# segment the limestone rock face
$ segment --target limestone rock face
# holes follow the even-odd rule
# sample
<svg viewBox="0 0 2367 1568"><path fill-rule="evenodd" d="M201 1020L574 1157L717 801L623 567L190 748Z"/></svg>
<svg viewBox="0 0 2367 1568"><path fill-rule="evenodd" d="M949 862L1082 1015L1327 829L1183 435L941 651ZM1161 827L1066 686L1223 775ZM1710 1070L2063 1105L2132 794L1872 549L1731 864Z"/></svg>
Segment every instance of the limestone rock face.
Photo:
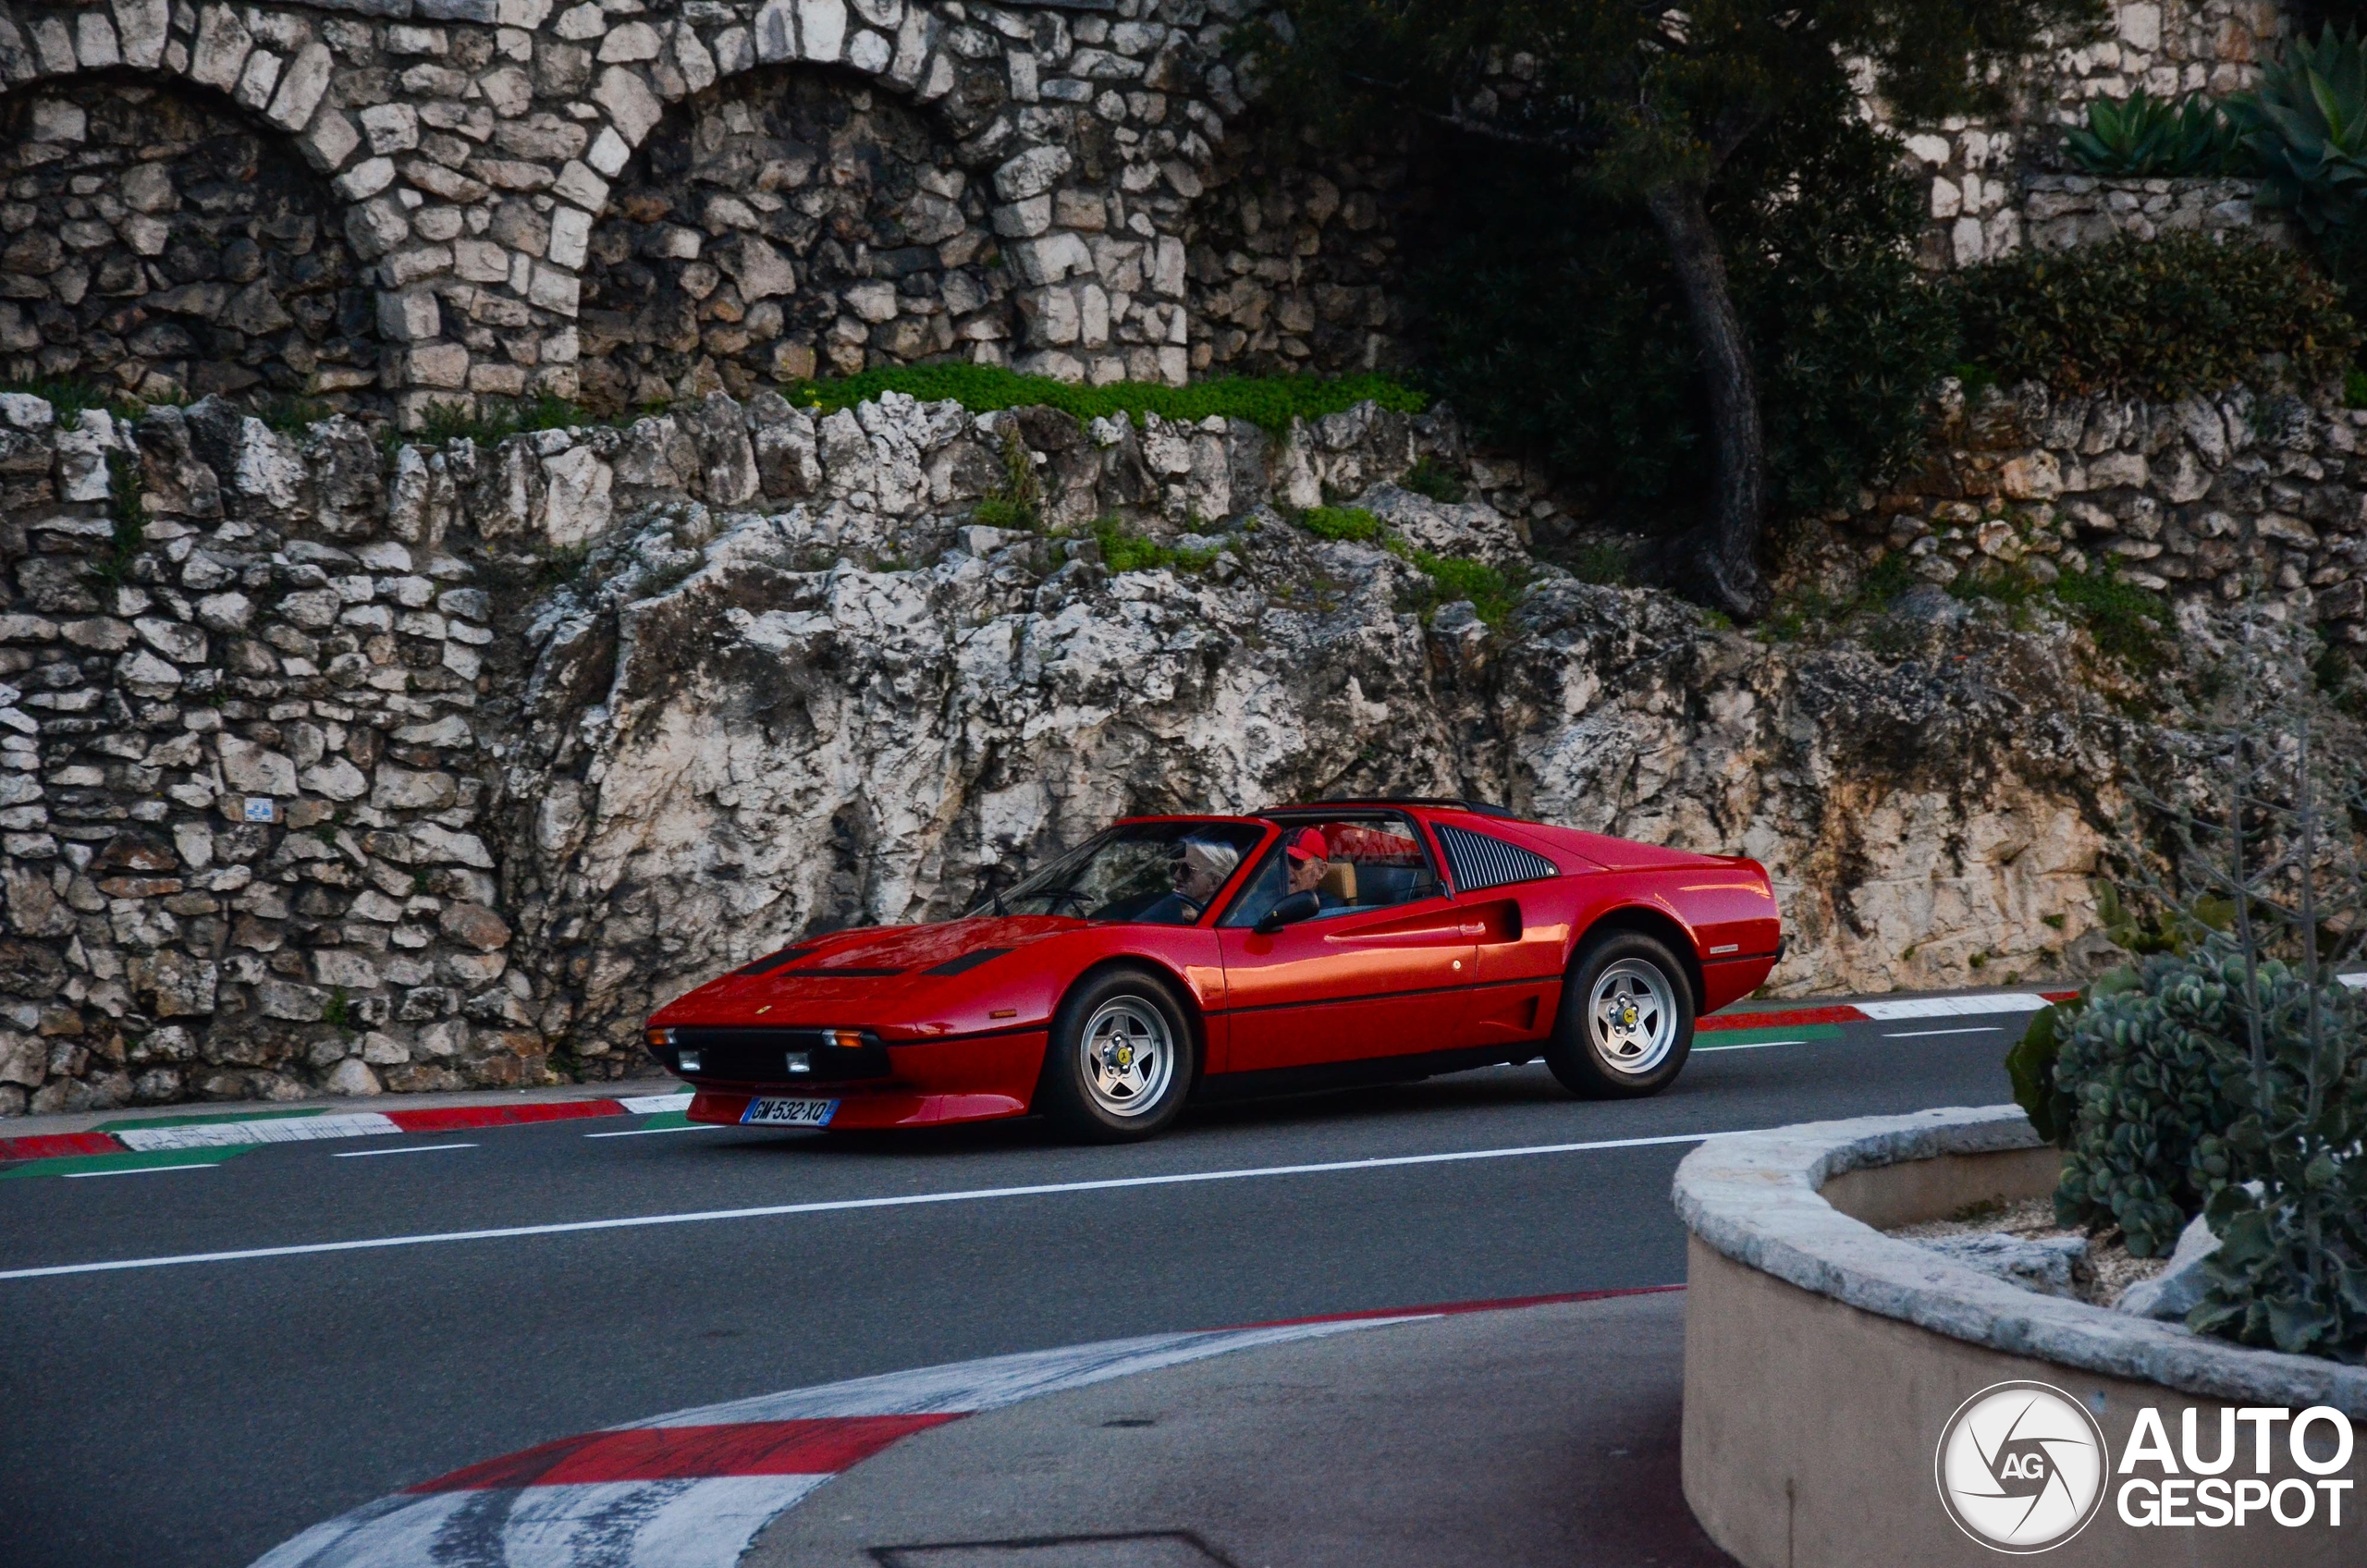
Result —
<svg viewBox="0 0 2367 1568"><path fill-rule="evenodd" d="M948 472L994 421L889 404L869 422L833 414L821 432L833 500L720 519L672 510L616 548L620 576L570 586L538 609L520 749L504 778L521 964L569 981L562 1007L578 1049L628 1050L648 1009L722 968L811 929L947 917L1124 813L1244 809L1339 793L1470 795L1573 826L1764 860L1781 887L1792 947L1775 984L1784 993L1963 984L1978 962L1998 978L2055 970L2087 923L2088 878L2115 802L2093 792L2111 773L2115 724L2074 680L2073 633L1908 618L1886 657L1850 643L1807 651L1708 626L1695 608L1655 591L1593 586L1529 560L1511 520L1482 503L1442 506L1379 482L1361 499L1421 548L1527 567L1541 575L1495 627L1387 548L1316 539L1266 507L1174 538L1208 563L1110 572L1093 541L941 522L901 473ZM1098 455L1051 446L1048 508L1092 517L1133 496L1193 491L1192 440L1245 445L1208 471L1401 472L1421 434L1387 418L1264 451L1265 438L1102 427Z"/></svg>

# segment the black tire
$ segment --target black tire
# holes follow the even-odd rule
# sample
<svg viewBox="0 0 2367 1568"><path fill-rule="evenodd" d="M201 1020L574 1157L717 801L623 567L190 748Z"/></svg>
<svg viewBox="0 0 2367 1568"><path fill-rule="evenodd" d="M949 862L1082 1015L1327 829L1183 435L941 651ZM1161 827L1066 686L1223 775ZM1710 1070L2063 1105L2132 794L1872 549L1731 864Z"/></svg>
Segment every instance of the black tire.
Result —
<svg viewBox="0 0 2367 1568"><path fill-rule="evenodd" d="M1616 931L1587 939L1572 962L1545 1059L1555 1077L1573 1093L1586 1098L1637 1098L1658 1094L1679 1075L1688 1057L1694 1031L1695 999L1686 970L1663 942L1637 931ZM1614 1017L1597 1023L1595 1011L1615 1006L1634 1013L1623 1022ZM1638 1049L1627 1048L1648 1035Z"/></svg>
<svg viewBox="0 0 2367 1568"><path fill-rule="evenodd" d="M1121 968L1092 974L1071 990L1054 1016L1034 1107L1064 1136L1082 1142L1118 1143L1146 1139L1164 1130L1180 1114L1197 1071L1197 1044L1186 1011L1167 982L1140 969ZM1139 1087L1126 1094L1129 1080L1139 1080ZM1090 1030L1098 1037L1098 1045L1086 1038ZM1164 1063L1153 1059L1163 1050Z"/></svg>

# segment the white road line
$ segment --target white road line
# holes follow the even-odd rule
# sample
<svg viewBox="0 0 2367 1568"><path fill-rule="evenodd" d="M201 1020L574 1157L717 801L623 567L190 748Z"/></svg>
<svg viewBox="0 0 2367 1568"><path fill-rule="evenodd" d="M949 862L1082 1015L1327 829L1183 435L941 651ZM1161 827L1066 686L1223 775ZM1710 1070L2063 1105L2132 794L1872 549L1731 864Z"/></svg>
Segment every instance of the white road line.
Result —
<svg viewBox="0 0 2367 1568"><path fill-rule="evenodd" d="M2038 1011L2051 1005L2044 997L2032 993L1993 993L1977 995L1926 998L1894 1000L1862 1000L1851 1004L1873 1022L1890 1022L1921 1018Z"/></svg>
<svg viewBox="0 0 2367 1568"><path fill-rule="evenodd" d="M437 1243L581 1233L682 1224L839 1212L1453 1163L1689 1144L1765 1130L1748 1129L1325 1162L838 1200L316 1243L0 1270L0 1281L202 1264L395 1248Z"/></svg>
<svg viewBox="0 0 2367 1568"><path fill-rule="evenodd" d="M1753 1042L1719 1046L1697 1046L1693 1048L1694 1054L1721 1051L1752 1050L1782 1046L1797 1046L1811 1043L1804 1039Z"/></svg>
<svg viewBox="0 0 2367 1568"><path fill-rule="evenodd" d="M331 1158L344 1158L391 1156L473 1148L480 1145L473 1143L454 1143L435 1145L420 1145L394 1148L358 1150L333 1153Z"/></svg>
<svg viewBox="0 0 2367 1568"><path fill-rule="evenodd" d="M701 1131L722 1130L728 1123L694 1123L685 1125L588 1133L583 1135L587 1138L610 1138Z"/></svg>
<svg viewBox="0 0 2367 1568"><path fill-rule="evenodd" d="M2005 1032L2001 1026L1976 1026L1968 1027L1906 1032L1885 1033L1883 1038L1910 1038L1984 1033Z"/></svg>
<svg viewBox="0 0 2367 1568"><path fill-rule="evenodd" d="M82 1179L156 1173L165 1171L215 1169L216 1162L208 1161L161 1166L140 1167L114 1170L83 1170L60 1173L67 1179Z"/></svg>

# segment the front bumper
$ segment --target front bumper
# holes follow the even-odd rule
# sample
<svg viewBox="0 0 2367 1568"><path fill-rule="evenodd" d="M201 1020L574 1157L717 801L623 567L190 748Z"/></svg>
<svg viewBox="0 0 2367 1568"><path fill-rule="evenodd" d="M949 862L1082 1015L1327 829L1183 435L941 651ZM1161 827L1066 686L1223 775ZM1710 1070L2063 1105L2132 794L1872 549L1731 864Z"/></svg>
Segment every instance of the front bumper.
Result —
<svg viewBox="0 0 2367 1568"><path fill-rule="evenodd" d="M684 1074L696 1092L688 1114L694 1122L736 1123L755 1096L834 1098L841 1102L829 1125L835 1129L869 1129L1000 1119L1027 1113L1040 1072L1048 1035L1039 1029L945 1041L882 1044L868 1036L864 1048L812 1054L806 1073L790 1074L779 1066L787 1045L753 1039L735 1044L734 1054L709 1060L704 1039L700 1045L702 1071ZM803 1031L714 1031L742 1036L806 1033ZM677 1049L688 1047L687 1031L677 1031Z"/></svg>

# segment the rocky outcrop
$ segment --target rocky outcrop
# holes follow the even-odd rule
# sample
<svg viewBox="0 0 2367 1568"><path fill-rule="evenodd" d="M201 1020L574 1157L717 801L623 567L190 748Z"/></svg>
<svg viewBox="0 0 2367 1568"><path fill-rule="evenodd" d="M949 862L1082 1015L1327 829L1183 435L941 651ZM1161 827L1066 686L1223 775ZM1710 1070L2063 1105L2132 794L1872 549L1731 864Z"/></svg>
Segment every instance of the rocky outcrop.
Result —
<svg viewBox="0 0 2367 1568"><path fill-rule="evenodd" d="M14 591L0 627L1 1110L618 1076L644 1069L637 1026L654 1001L810 928L948 916L1122 812L1259 806L1309 794L1412 792L1486 796L1552 820L1766 861L1783 890L1793 947L1773 985L1782 993L2030 978L2074 966L2128 720L2101 694L2130 688L2042 597L2010 616L1922 585L1821 640L1744 634L1662 593L1585 582L1535 555L1517 474L1468 457L1449 421L1359 409L1277 434L1229 421L1073 420L1040 408L984 415L895 396L832 413L717 396L631 423L387 449L342 419L284 434L215 399L125 422L0 396L0 537ZM1386 531L1368 544L1318 538L1293 519L1326 497L1365 505ZM1422 458L1473 476L1474 498L1447 504L1395 484Z"/></svg>

